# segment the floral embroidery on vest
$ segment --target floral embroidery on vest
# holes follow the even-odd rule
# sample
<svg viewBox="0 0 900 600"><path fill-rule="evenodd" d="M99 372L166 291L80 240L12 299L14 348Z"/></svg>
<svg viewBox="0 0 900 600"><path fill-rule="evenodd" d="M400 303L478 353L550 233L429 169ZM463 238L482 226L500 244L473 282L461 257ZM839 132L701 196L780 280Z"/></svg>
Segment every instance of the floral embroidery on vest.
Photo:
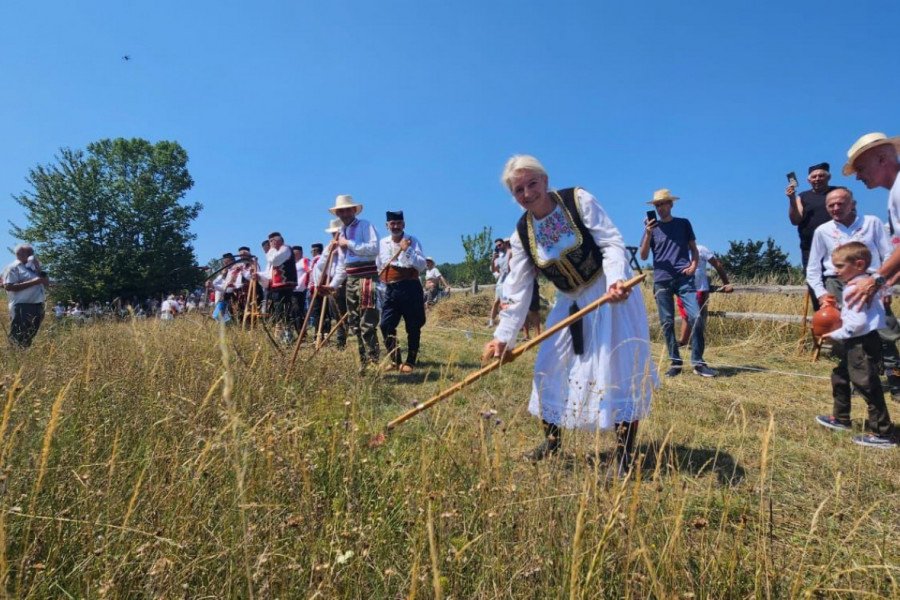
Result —
<svg viewBox="0 0 900 600"><path fill-rule="evenodd" d="M574 230L570 227L565 216L558 207L542 221L537 224L535 234L536 242L543 247L549 249L553 247L561 238L575 234Z"/></svg>

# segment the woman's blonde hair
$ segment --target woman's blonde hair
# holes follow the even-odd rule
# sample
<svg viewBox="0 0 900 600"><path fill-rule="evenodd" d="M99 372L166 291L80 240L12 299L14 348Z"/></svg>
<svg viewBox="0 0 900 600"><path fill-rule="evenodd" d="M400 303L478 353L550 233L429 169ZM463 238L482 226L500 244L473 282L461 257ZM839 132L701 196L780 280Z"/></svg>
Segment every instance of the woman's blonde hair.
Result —
<svg viewBox="0 0 900 600"><path fill-rule="evenodd" d="M540 174L544 176L548 176L547 172L539 160L530 155L513 155L506 163L501 176L501 183L511 192L512 179L517 171L523 170Z"/></svg>

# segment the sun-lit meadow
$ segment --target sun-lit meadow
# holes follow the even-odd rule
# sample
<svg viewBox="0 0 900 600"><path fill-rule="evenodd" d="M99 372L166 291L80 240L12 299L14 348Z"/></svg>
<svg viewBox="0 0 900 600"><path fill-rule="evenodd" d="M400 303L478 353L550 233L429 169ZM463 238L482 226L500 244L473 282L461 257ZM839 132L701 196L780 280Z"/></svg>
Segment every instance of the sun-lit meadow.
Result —
<svg viewBox="0 0 900 600"><path fill-rule="evenodd" d="M814 424L814 415L830 412L829 358L813 363L809 352L798 352L799 324L711 319L706 356L722 373L712 380L687 374L663 382L637 440L643 457L632 481L607 486L602 476L612 448L612 433L566 435L564 457L533 465L519 457L541 439L539 422L526 411L533 357L525 356L377 439L388 421L477 369L491 297L456 294L430 312L417 373L357 376L356 350L302 346L294 375L286 377L290 349L276 350L261 330L245 332L193 315L172 322L138 321L74 325L47 320L31 350L17 353L0 343L4 380L0 432L0 589L12 598L244 597L249 598L766 598L819 597L900 598L900 452L864 449ZM802 314L802 296L713 295L712 310ZM645 290L657 358L664 356L650 294ZM865 404L854 398L854 418L861 425ZM900 405L889 401L889 408L900 418Z"/></svg>

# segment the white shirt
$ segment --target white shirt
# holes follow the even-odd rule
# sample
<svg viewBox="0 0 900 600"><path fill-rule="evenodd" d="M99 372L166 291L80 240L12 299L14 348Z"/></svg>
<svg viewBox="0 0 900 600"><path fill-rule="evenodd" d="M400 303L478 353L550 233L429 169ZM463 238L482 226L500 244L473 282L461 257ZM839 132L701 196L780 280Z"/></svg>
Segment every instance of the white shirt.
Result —
<svg viewBox="0 0 900 600"><path fill-rule="evenodd" d="M706 292L710 290L707 270L708 266L708 261L715 256L707 247L697 244L698 254L698 265L695 274L695 287L698 292L702 291Z"/></svg>
<svg viewBox="0 0 900 600"><path fill-rule="evenodd" d="M843 302L841 312L842 327L828 334L833 340L843 340L862 336L872 331L884 328L886 324L885 312L880 293L870 302L864 303L860 309L852 308L847 298L850 291L856 289L855 280L863 275L861 275L847 283L843 291Z"/></svg>
<svg viewBox="0 0 900 600"><path fill-rule="evenodd" d="M405 251L400 253L390 264L397 267L404 268L415 268L420 274L426 267L426 260L420 243L416 237L404 235L404 238L410 239L411 243L409 248ZM400 248L399 243L394 243L391 236L386 236L379 241L379 252L376 258L376 266L380 272L394 256Z"/></svg>
<svg viewBox="0 0 900 600"><path fill-rule="evenodd" d="M830 257L834 249L852 241L861 242L868 247L872 255L872 260L868 272L875 272L893 250L883 222L876 217L869 215L858 217L850 226L845 226L833 220L820 225L814 232L807 269L807 282L818 298L827 293L823 280L823 276L835 276L835 271Z"/></svg>
<svg viewBox="0 0 900 600"><path fill-rule="evenodd" d="M171 320L175 313L181 312L181 309L176 300L172 299L173 300L167 299L163 301L160 307L160 318L163 320Z"/></svg>
<svg viewBox="0 0 900 600"><path fill-rule="evenodd" d="M431 269L427 269L425 275L426 281L434 281L435 283L439 283L442 277L441 273L436 266Z"/></svg>
<svg viewBox="0 0 900 600"><path fill-rule="evenodd" d="M511 318L502 318L494 334L495 338L512 346L528 312L529 303L524 300L531 295L534 275L534 266L528 256L516 230L511 237L512 252L509 262L509 272L504 287L504 299L507 305L500 314ZM624 281L627 263L625 243L621 234L595 198L583 189L578 189L576 197L583 223L592 234L595 242L601 249L603 258L602 268L606 279L607 288L619 280ZM573 230L568 226L564 232L554 228L554 240L552 246L541 245L538 234L537 259L543 262L560 256L560 252L578 243ZM561 210L558 205L552 213L543 219L534 219L535 230L540 229L541 222L558 218L554 213ZM558 295L564 298L577 298L577 291L574 296L558 290Z"/></svg>
<svg viewBox="0 0 900 600"><path fill-rule="evenodd" d="M314 288L318 286L323 274L328 257L325 253L313 258L313 268L311 274L311 280L310 287ZM323 285L329 285L336 273L337 269L337 251L336 249L328 266L328 272L325 276Z"/></svg>
<svg viewBox="0 0 900 600"><path fill-rule="evenodd" d="M6 267L2 277L5 284L15 284L24 283L39 277L39 273L33 269L33 265L29 264L25 264L18 260L15 260ZM10 310L17 304L43 304L45 300L44 284L39 284L17 291L7 291Z"/></svg>
<svg viewBox="0 0 900 600"><path fill-rule="evenodd" d="M260 272L258 276L260 283L264 288L268 288L273 278L273 270L281 265L293 257L292 249L287 244L283 244L277 251L274 246L270 246L270 248L266 255L266 268Z"/></svg>
<svg viewBox="0 0 900 600"><path fill-rule="evenodd" d="M217 276L213 282L213 286L215 290L215 302L222 301L226 293L231 293L236 289L242 287L243 283L243 267L236 265L225 270Z"/></svg>
<svg viewBox="0 0 900 600"><path fill-rule="evenodd" d="M339 239L347 239L347 248L338 248L337 255L333 260L337 265L335 273L332 279L331 286L336 288L343 284L346 277L346 266L375 261L378 251L378 235L376 229L366 220L355 219L351 224L342 226L340 231Z"/></svg>
<svg viewBox="0 0 900 600"><path fill-rule="evenodd" d="M900 236L900 175L898 175L889 193L888 204L888 211L889 219L893 227L895 237L896 236Z"/></svg>
<svg viewBox="0 0 900 600"><path fill-rule="evenodd" d="M298 281L296 286L294 289L295 292L303 292L307 290L309 282L309 276L311 268L310 265L310 260L304 257L297 261L295 263Z"/></svg>

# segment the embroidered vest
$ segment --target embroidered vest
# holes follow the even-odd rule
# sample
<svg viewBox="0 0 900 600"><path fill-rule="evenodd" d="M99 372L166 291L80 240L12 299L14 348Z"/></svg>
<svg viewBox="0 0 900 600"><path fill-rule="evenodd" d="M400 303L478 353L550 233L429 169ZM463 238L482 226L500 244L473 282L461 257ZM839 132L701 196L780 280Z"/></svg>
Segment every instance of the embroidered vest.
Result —
<svg viewBox="0 0 900 600"><path fill-rule="evenodd" d="M526 253L539 270L562 292L572 292L589 284L602 273L602 252L595 242L591 233L584 224L577 207L576 196L577 188L550 191L551 198L557 203L575 233L577 244L562 251L559 258L542 261L537 258L537 244L534 233L533 216L526 211L518 221L517 230Z"/></svg>

